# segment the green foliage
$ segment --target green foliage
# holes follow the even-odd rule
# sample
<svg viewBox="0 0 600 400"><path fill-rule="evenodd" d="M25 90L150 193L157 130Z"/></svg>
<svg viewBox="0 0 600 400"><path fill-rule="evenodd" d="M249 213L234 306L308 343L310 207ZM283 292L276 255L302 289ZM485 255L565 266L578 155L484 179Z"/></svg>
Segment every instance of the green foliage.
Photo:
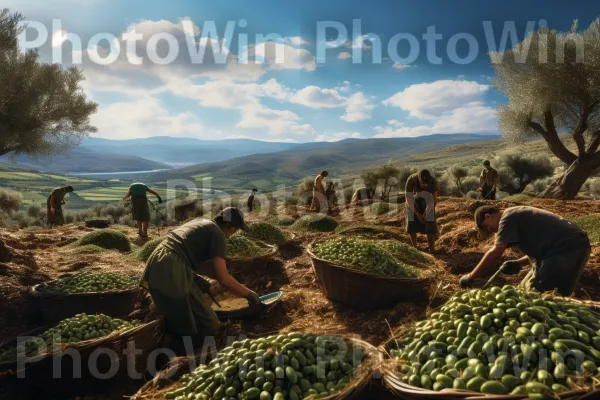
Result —
<svg viewBox="0 0 600 400"><path fill-rule="evenodd" d="M459 164L455 164L447 169L447 174L452 180L456 187L459 192L464 192L462 184L463 179L467 177L469 173L468 169Z"/></svg>
<svg viewBox="0 0 600 400"><path fill-rule="evenodd" d="M306 215L294 222L292 229L300 231L315 232L332 232L337 228L338 224L336 220L330 217L323 214L309 214L311 215Z"/></svg>
<svg viewBox="0 0 600 400"><path fill-rule="evenodd" d="M6 9L0 12L0 89L0 155L9 153L39 156L59 154L78 145L81 139L97 129L90 125L90 116L96 112L97 104L88 102L80 84L84 78L82 72L75 67L64 69L60 64L40 63L38 52L31 50L24 53L19 49L16 39L23 29L18 23L24 19L20 14L12 14Z"/></svg>
<svg viewBox="0 0 600 400"><path fill-rule="evenodd" d="M165 239L165 237L161 237L153 239L147 242L141 247L135 251L132 255L135 259L141 262L147 262L147 261L154 251Z"/></svg>
<svg viewBox="0 0 600 400"><path fill-rule="evenodd" d="M15 210L15 211L19 209L22 199L21 193L12 190L4 189L0 189L0 211L6 211L6 212Z"/></svg>
<svg viewBox="0 0 600 400"><path fill-rule="evenodd" d="M31 204L27 206L26 211L28 216L35 219L39 219L43 218L46 211L38 204Z"/></svg>
<svg viewBox="0 0 600 400"><path fill-rule="evenodd" d="M243 258L258 256L266 251L258 245L254 241L243 236L234 235L227 240L226 249L226 253L227 257L245 257Z"/></svg>
<svg viewBox="0 0 600 400"><path fill-rule="evenodd" d="M89 245L84 245L76 247L73 248L72 252L76 254L97 254L106 251L106 249L97 245L93 245L91 244Z"/></svg>
<svg viewBox="0 0 600 400"><path fill-rule="evenodd" d="M367 190L369 197L373 197L377 193L379 193L383 199L387 199L392 190L401 188L412 173L411 169L407 167L403 168L399 168L393 165L391 161L377 168L363 172L361 176Z"/></svg>
<svg viewBox="0 0 600 400"><path fill-rule="evenodd" d="M377 241L373 243L395 258L409 264L431 264L431 260L417 249L407 244L394 240L386 240L382 241Z"/></svg>
<svg viewBox="0 0 600 400"><path fill-rule="evenodd" d="M522 193L529 184L540 179L553 176L554 168L549 158L543 155L529 156L524 154L511 152L503 154L500 158L501 164L509 169L504 169L500 179L501 189L511 194Z"/></svg>
<svg viewBox="0 0 600 400"><path fill-rule="evenodd" d="M374 214L378 216L386 214L390 212L390 204L386 202L376 202L370 205L370 211Z"/></svg>
<svg viewBox="0 0 600 400"><path fill-rule="evenodd" d="M284 215L279 215L281 216L276 216L270 219L270 222L275 225L287 227L293 225L296 220L296 219L290 216Z"/></svg>
<svg viewBox="0 0 600 400"><path fill-rule="evenodd" d="M574 223L586 232L587 232L591 243L600 243L600 214L592 214L578 217L573 219L572 222Z"/></svg>
<svg viewBox="0 0 600 400"><path fill-rule="evenodd" d="M385 251L374 242L345 237L338 238L319 243L314 246L314 254L320 258L341 265L364 272L380 275L399 277L414 277L418 276L416 269L399 261Z"/></svg>
<svg viewBox="0 0 600 400"><path fill-rule="evenodd" d="M291 235L289 233L282 230L271 224L267 223L254 223L249 225L249 231L239 231L236 235L244 236L250 239L258 240L268 244L274 245L283 243L290 239Z"/></svg>
<svg viewBox="0 0 600 400"><path fill-rule="evenodd" d="M110 229L103 229L89 233L82 237L76 244L77 246L92 245L96 245L106 249L116 249L123 252L127 252L131 250L131 244L126 235L122 232Z"/></svg>

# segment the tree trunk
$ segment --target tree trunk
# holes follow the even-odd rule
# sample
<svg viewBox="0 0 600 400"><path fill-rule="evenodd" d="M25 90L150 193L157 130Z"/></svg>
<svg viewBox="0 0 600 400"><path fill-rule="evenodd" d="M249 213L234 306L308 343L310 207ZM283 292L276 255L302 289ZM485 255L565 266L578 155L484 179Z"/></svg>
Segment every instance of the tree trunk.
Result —
<svg viewBox="0 0 600 400"><path fill-rule="evenodd" d="M573 200L585 182L591 176L595 169L589 161L585 162L575 161L564 173L551 184L549 188L539 195L540 198L544 198L566 200Z"/></svg>

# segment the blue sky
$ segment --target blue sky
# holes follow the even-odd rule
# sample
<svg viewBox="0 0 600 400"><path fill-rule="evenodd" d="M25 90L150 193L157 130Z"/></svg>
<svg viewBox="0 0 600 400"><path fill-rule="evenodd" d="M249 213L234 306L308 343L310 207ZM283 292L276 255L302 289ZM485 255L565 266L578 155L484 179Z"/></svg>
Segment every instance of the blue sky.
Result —
<svg viewBox="0 0 600 400"><path fill-rule="evenodd" d="M6 6L47 29L48 41L37 45L44 60L70 65L73 61L71 53L82 56L82 68L86 77L84 89L100 107L92 122L100 129L96 136L118 139L164 135L216 139L244 137L262 140L300 142L375 137L410 137L439 133L498 133L495 106L505 100L492 87L493 68L487 55L490 37L498 47L503 30L514 28L519 39L523 39L528 22L536 29L542 19L552 28L567 31L575 18L584 30L600 13L600 3L588 1L475 1L471 0L435 1L382 0L378 1L310 1L297 2L232 0L219 2L183 0L160 1L72 0L4 0ZM90 39L99 33L120 38L120 51L114 62L103 66L92 61L90 52L108 56L108 41L100 41L97 48L89 45ZM158 56L167 56L166 40L156 40L161 36L171 36L179 50L169 65L156 65L147 50L154 39ZM142 36L135 44L135 55L144 60L142 65L131 64L122 34L134 32ZM194 64L190 59L187 40L191 37L206 52L202 62ZM338 26L347 30L347 41L338 38ZM273 41L259 42L258 35L272 34ZM440 38L436 41L422 37L433 30ZM206 30L212 23L217 34L207 38ZM222 49L222 63L212 54L215 48ZM82 46L69 44L74 34L81 39ZM26 40L34 41L35 23L29 31ZM194 35L186 38L185 26L189 26ZM226 35L227 23L233 28L231 38ZM318 58L319 49L325 49L325 59ZM52 55L60 47L63 53L61 58ZM489 21L492 30L484 30L484 21ZM248 55L248 64L242 63L244 53ZM60 20L60 31L52 19ZM353 59L362 54L362 62Z"/></svg>

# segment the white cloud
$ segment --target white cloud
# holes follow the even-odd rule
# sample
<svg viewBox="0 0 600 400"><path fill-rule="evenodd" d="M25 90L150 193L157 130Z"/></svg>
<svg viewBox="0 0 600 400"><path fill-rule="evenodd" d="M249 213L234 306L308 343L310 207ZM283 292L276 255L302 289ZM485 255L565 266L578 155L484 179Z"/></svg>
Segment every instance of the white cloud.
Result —
<svg viewBox="0 0 600 400"><path fill-rule="evenodd" d="M316 86L308 86L298 91L291 97L290 101L293 103L300 104L312 108L335 108L343 106L346 104L347 99L339 94L337 90L331 89L320 88Z"/></svg>
<svg viewBox="0 0 600 400"><path fill-rule="evenodd" d="M241 119L236 126L242 128L255 128L265 130L266 128L268 134L277 135L287 134L310 135L314 133L314 129L308 124L300 124L301 118L296 114L288 110L274 110L261 105L249 106L241 110Z"/></svg>
<svg viewBox="0 0 600 400"><path fill-rule="evenodd" d="M314 71L316 68L316 58L307 49L298 49L283 43L267 42L252 46L248 50L248 55L249 59L254 60L259 63L264 63L268 65L270 69L274 70L293 69L297 70Z"/></svg>
<svg viewBox="0 0 600 400"><path fill-rule="evenodd" d="M362 135L358 132L337 132L339 133L327 134L323 134L319 135L315 138L315 142L334 142L350 138L362 138Z"/></svg>
<svg viewBox="0 0 600 400"><path fill-rule="evenodd" d="M482 95L489 89L490 85L484 85L471 81L449 80L442 80L429 83L415 84L383 101L383 105L397 107L409 112L411 116L422 119L429 119L434 120L462 105L476 101L480 101Z"/></svg>
<svg viewBox="0 0 600 400"><path fill-rule="evenodd" d="M364 35L359 35L355 37L353 43L352 41L351 47L355 49L367 50L372 48L372 43L376 42L376 41L380 40L376 35L372 34L366 34Z"/></svg>
<svg viewBox="0 0 600 400"><path fill-rule="evenodd" d="M370 119L371 117L371 112L375 106L371 104L369 100L368 100L361 91L352 95L347 101L347 105L345 114L339 118L347 122L357 122Z"/></svg>
<svg viewBox="0 0 600 400"><path fill-rule="evenodd" d="M401 71L413 67L410 65L406 64L394 63L392 66L394 69L399 70Z"/></svg>
<svg viewBox="0 0 600 400"><path fill-rule="evenodd" d="M66 40L68 36L68 34L66 30L62 29L55 31L52 36L52 47L60 47Z"/></svg>
<svg viewBox="0 0 600 400"><path fill-rule="evenodd" d="M196 116L188 112L172 114L167 111L158 99L151 97L143 97L134 101L113 103L99 108L99 112L92 116L92 124L98 128L98 132L96 136L105 138L120 139L148 137L160 135L187 136L200 136L204 130L202 125Z"/></svg>
<svg viewBox="0 0 600 400"><path fill-rule="evenodd" d="M352 57L351 53L347 52L342 52L338 54L338 59L343 60L348 59Z"/></svg>
<svg viewBox="0 0 600 400"><path fill-rule="evenodd" d="M409 127L396 120L391 120L384 126L376 126L374 130L378 133L373 137L380 138L403 137L414 137L426 135L437 134L472 133L496 133L498 129L497 115L495 110L486 106L480 102L474 102L460 105L449 112L436 119L432 125L424 125Z"/></svg>
<svg viewBox="0 0 600 400"><path fill-rule="evenodd" d="M300 46L305 45L310 43L306 41L302 38L303 37L297 36L293 37L288 37L284 38L284 42L289 43L296 46Z"/></svg>

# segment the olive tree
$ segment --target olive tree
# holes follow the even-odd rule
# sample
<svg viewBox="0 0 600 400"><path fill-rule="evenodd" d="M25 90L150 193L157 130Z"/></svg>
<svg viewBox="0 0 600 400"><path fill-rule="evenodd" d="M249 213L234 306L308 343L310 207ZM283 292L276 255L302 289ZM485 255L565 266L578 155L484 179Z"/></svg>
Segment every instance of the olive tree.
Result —
<svg viewBox="0 0 600 400"><path fill-rule="evenodd" d="M577 32L577 21L570 32L558 32L545 27L534 32L517 46L503 53L490 53L496 74L494 84L508 99L508 103L499 107L498 111L501 130L507 139L518 142L534 137L544 139L552 153L566 165L565 171L539 196L560 199L573 199L590 175L600 166L600 73L600 19L596 19L585 31ZM569 149L567 140L574 142L574 151Z"/></svg>
<svg viewBox="0 0 600 400"><path fill-rule="evenodd" d="M554 168L549 158L543 155L529 156L518 153L508 153L501 155L500 160L501 164L504 165L501 182L501 188L505 191L511 194L515 194L522 193L529 184L539 179L553 176Z"/></svg>
<svg viewBox="0 0 600 400"><path fill-rule="evenodd" d="M371 198L379 190L383 199L387 199L394 188L399 188L403 186L412 172L409 167L399 168L389 162L379 167L371 170L369 170L360 175Z"/></svg>
<svg viewBox="0 0 600 400"><path fill-rule="evenodd" d="M459 192L463 193L463 188L462 183L463 179L467 177L469 173L468 169L462 166L457 164L452 166L448 168L447 173L450 178L456 186Z"/></svg>
<svg viewBox="0 0 600 400"><path fill-rule="evenodd" d="M31 50L24 53L18 48L17 38L24 28L19 24L24 18L19 14L11 14L8 9L0 10L0 155L9 154L27 154L33 156L47 156L64 152L78 145L83 137L97 130L90 123L90 116L97 110L97 104L88 101L80 86L83 76L81 71L75 67L65 68L57 64L47 64L40 61L38 52Z"/></svg>

